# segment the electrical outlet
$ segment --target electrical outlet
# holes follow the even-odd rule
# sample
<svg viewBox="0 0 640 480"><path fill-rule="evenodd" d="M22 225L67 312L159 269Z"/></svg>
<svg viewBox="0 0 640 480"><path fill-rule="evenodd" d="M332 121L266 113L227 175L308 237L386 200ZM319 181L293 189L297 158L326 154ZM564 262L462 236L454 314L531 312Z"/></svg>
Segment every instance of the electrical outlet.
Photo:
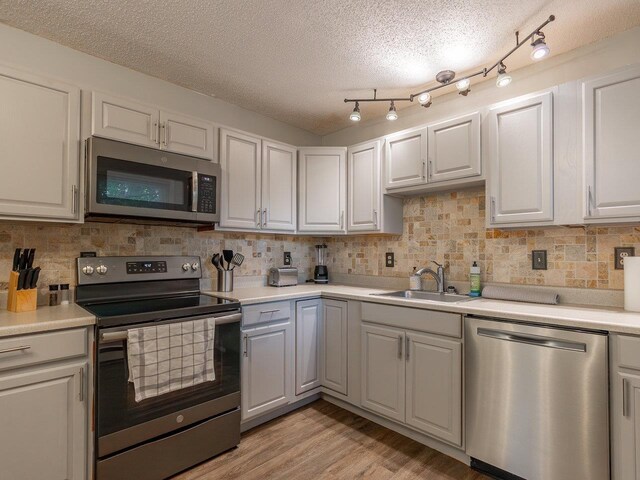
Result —
<svg viewBox="0 0 640 480"><path fill-rule="evenodd" d="M284 266L290 266L291 264L292 259L291 256L291 252L284 252L283 262Z"/></svg>
<svg viewBox="0 0 640 480"><path fill-rule="evenodd" d="M385 255L385 263L386 267L388 267L392 268L395 266L395 262L394 253L392 252L387 252Z"/></svg>
<svg viewBox="0 0 640 480"><path fill-rule="evenodd" d="M635 247L615 247L615 269L624 269L624 258L631 256L635 256Z"/></svg>
<svg viewBox="0 0 640 480"><path fill-rule="evenodd" d="M532 250L532 270L547 270L547 250Z"/></svg>

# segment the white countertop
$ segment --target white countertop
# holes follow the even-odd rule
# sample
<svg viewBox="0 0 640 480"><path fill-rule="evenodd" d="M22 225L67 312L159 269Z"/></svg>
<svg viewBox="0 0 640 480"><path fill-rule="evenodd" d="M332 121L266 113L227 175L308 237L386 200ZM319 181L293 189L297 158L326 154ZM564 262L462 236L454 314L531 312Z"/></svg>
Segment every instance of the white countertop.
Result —
<svg viewBox="0 0 640 480"><path fill-rule="evenodd" d="M544 305L485 299L477 299L455 303L447 303L378 296L372 294L390 291L379 289L330 284L330 285L305 284L291 287L271 287L239 288L229 293L215 292L203 292L211 295L238 299L242 305L247 305L282 300L291 300L320 296L355 300L449 312L493 317L577 328L607 331L640 335L640 313L627 312L621 309L568 305Z"/></svg>
<svg viewBox="0 0 640 480"><path fill-rule="evenodd" d="M46 306L42 306L33 311L29 312L14 313L6 310L0 311L0 337L34 333L87 326L95 324L95 317L82 308L75 304L71 304L52 307Z"/></svg>

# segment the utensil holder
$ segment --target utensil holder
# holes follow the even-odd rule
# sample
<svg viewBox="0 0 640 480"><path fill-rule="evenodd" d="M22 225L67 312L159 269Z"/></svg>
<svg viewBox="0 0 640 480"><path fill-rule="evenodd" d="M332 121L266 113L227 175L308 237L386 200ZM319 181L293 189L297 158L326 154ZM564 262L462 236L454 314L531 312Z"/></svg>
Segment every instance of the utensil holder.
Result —
<svg viewBox="0 0 640 480"><path fill-rule="evenodd" d="M7 303L7 310L13 312L24 312L36 310L37 306L37 288L19 290L17 289L19 276L19 272L12 271L10 273Z"/></svg>
<svg viewBox="0 0 640 480"><path fill-rule="evenodd" d="M233 270L218 270L217 279L217 290L220 292L229 292L233 291Z"/></svg>

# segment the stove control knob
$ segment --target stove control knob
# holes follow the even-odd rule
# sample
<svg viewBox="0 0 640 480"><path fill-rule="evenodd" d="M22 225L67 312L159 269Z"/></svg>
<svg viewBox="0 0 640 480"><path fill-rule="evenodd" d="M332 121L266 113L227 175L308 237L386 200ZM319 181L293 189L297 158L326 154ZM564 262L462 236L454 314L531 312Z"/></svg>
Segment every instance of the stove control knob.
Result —
<svg viewBox="0 0 640 480"><path fill-rule="evenodd" d="M191 266L189 263L186 263L182 265L182 270L186 272L190 270Z"/></svg>
<svg viewBox="0 0 640 480"><path fill-rule="evenodd" d="M199 263L197 262L193 262L195 263L191 264L191 268L193 271L197 271L199 268Z"/></svg>
<svg viewBox="0 0 640 480"><path fill-rule="evenodd" d="M82 268L82 272L86 275L91 275L94 273L94 269L92 266L88 265Z"/></svg>
<svg viewBox="0 0 640 480"><path fill-rule="evenodd" d="M105 275L106 274L108 270L107 266L101 264L96 268L96 272L101 275Z"/></svg>

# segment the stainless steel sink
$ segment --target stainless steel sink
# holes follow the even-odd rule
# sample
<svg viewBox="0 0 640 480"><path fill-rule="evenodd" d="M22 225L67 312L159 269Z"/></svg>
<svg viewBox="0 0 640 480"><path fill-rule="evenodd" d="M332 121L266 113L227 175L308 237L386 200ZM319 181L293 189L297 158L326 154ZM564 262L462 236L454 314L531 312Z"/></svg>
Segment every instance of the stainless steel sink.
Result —
<svg viewBox="0 0 640 480"><path fill-rule="evenodd" d="M463 302L473 300L476 298L465 295L424 291L419 291L405 290L403 291L399 291L373 295L380 296L403 298L417 300L451 303Z"/></svg>

